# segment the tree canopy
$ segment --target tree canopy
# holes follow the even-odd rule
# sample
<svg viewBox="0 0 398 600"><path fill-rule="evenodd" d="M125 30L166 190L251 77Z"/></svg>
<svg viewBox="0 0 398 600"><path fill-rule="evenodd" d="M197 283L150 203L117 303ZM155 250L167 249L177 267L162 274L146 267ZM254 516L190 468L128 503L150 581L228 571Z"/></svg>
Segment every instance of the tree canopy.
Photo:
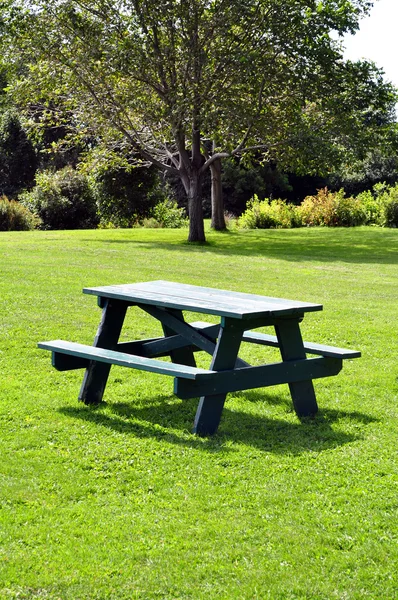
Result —
<svg viewBox="0 0 398 600"><path fill-rule="evenodd" d="M383 81L379 70L367 63L356 64L343 62L340 42L330 35L356 31L359 18L368 11L372 3L366 0L169 0L161 3L152 0L10 0L3 14L8 38L3 56L18 76L12 86L16 98L31 110L37 121L37 107L40 106L40 118L60 122L65 114L74 124L74 135L91 133L109 144L133 153L141 163L149 163L180 178L187 195L190 220L189 241L204 241L201 190L204 172L220 159L254 151L288 164L303 161L308 165L336 161L342 152L370 143L377 120L391 121L391 108L395 99L393 87Z"/></svg>

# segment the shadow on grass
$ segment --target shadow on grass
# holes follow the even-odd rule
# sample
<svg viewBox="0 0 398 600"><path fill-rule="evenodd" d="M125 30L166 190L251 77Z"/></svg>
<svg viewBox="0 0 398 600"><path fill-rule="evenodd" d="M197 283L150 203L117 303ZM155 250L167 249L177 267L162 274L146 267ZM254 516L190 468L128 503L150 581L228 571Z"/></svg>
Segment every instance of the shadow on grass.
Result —
<svg viewBox="0 0 398 600"><path fill-rule="evenodd" d="M379 228L353 228L319 228L283 230L270 230L230 231L228 235L221 233L212 233L208 235L208 242L200 244L193 244L186 241L143 240L136 237L128 239L105 239L101 237L88 239L89 242L99 242L105 244L133 244L143 249L163 250L194 253L203 252L218 255L265 256L282 260L296 262L312 260L321 262L376 263L396 264L398 260L398 235L396 230L383 230Z"/></svg>
<svg viewBox="0 0 398 600"><path fill-rule="evenodd" d="M296 455L306 452L319 452L340 446L359 439L360 435L356 435L332 428L333 423L344 420L365 424L373 422L374 418L359 412L348 412L324 409L313 419L307 419L293 423L237 410L228 406L228 400L224 408L220 427L216 435L211 437L201 438L190 433L197 405L197 400L180 401L173 396L162 396L155 399L141 399L140 404L126 403L103 403L97 407L88 407L83 405L76 407L64 407L59 409L64 415L92 422L120 433L141 438L151 438L206 451L234 451L231 447L225 448L225 440L254 447L260 450L280 454L291 454ZM267 402L281 405L285 404L284 399L259 392L251 392L245 397L252 402Z"/></svg>

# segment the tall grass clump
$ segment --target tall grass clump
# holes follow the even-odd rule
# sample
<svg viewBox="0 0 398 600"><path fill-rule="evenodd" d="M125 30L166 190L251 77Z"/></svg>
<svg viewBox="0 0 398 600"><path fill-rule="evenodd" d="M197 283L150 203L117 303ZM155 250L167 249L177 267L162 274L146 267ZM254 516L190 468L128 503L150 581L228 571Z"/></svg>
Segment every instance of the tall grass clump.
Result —
<svg viewBox="0 0 398 600"><path fill-rule="evenodd" d="M33 230L39 223L39 221L28 209L18 202L14 200L9 200L5 195L0 198L0 231L22 231Z"/></svg>

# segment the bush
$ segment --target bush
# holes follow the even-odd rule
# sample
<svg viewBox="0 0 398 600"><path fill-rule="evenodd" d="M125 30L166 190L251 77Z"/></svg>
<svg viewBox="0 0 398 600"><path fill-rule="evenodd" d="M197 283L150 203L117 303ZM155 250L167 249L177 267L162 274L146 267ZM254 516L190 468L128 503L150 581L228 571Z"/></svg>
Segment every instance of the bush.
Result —
<svg viewBox="0 0 398 600"><path fill-rule="evenodd" d="M384 208L384 222L385 226L390 227L398 227L398 184L393 187L390 187L387 192L388 196L383 195L383 199L385 203Z"/></svg>
<svg viewBox="0 0 398 600"><path fill-rule="evenodd" d="M333 198L326 188L318 191L317 196L307 196L298 208L303 224L309 226L329 225L332 221L333 209Z"/></svg>
<svg viewBox="0 0 398 600"><path fill-rule="evenodd" d="M66 167L57 172L44 171L36 176L36 187L30 192L26 192L20 195L21 202L30 210L39 216L42 222L41 228L54 230L61 229L78 229L95 228L98 224L97 209L94 195L86 177L70 167Z"/></svg>
<svg viewBox="0 0 398 600"><path fill-rule="evenodd" d="M166 228L180 228L188 225L188 220L184 208L179 208L177 202L167 199L157 204L152 210L150 219L144 219L143 225L146 227L157 228L155 227Z"/></svg>
<svg viewBox="0 0 398 600"><path fill-rule="evenodd" d="M331 225L336 226L344 226L346 227L357 226L365 224L367 219L367 214L360 200L352 197L346 198L343 191L341 189L336 195L333 218Z"/></svg>
<svg viewBox="0 0 398 600"><path fill-rule="evenodd" d="M256 194L248 203L247 208L238 221L239 228L253 229L286 228L297 227L301 225L301 221L295 206L288 204L284 201L279 199L273 200L265 199L261 202Z"/></svg>
<svg viewBox="0 0 398 600"><path fill-rule="evenodd" d="M381 224L382 212L381 205L369 189L361 193L357 197L357 199L361 204L366 214L366 219L365 224Z"/></svg>
<svg viewBox="0 0 398 600"><path fill-rule="evenodd" d="M360 200L351 197L346 198L342 189L337 192L331 192L326 188L319 190L316 196L310 196L306 197L298 209L301 218L304 225L313 226L354 226L364 224L367 219L366 211Z"/></svg>
<svg viewBox="0 0 398 600"><path fill-rule="evenodd" d="M13 200L10 201L5 195L0 198L0 231L25 231L34 229L39 224L39 220L25 207L18 202Z"/></svg>
<svg viewBox="0 0 398 600"><path fill-rule="evenodd" d="M132 227L141 219L148 217L156 203L165 198L159 176L155 168L137 167L129 169L105 164L91 170L90 177L91 185L95 195L101 225L111 224L115 227Z"/></svg>

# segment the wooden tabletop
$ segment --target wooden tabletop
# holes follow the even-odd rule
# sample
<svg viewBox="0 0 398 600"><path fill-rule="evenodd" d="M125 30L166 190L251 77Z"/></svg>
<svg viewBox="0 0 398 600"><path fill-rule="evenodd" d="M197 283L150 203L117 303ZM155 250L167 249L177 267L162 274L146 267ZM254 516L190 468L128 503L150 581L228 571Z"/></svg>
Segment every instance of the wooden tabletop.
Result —
<svg viewBox="0 0 398 600"><path fill-rule="evenodd" d="M123 300L136 304L141 304L178 309L207 314L244 319L259 317L276 317L302 314L308 312L322 310L322 305L291 300L197 286L159 280L149 282L106 286L89 288L84 288L83 292L102 297Z"/></svg>

